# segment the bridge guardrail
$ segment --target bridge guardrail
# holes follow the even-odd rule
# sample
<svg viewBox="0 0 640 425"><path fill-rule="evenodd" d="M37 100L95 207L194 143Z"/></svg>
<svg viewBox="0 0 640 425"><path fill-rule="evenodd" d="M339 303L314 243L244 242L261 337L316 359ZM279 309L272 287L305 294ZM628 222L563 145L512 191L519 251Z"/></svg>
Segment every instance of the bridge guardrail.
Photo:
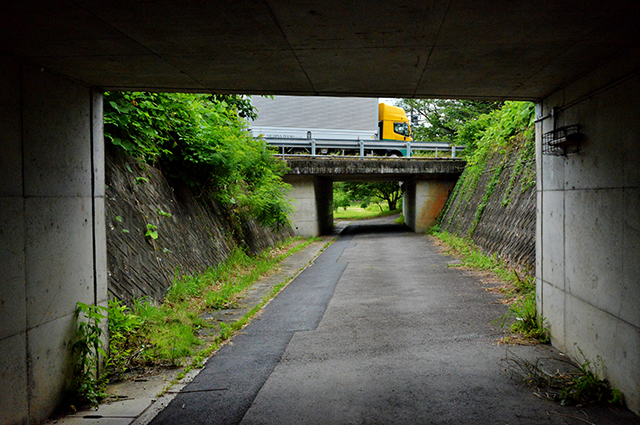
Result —
<svg viewBox="0 0 640 425"><path fill-rule="evenodd" d="M277 154L284 156L286 148L301 149L305 149L309 150L311 156L318 156L318 152L323 149L332 150L338 150L345 149L358 151L360 157L364 157L366 152L374 150L395 150L406 149L406 157L411 157L412 151L427 150L436 152L436 158L439 151L451 151L451 157L455 159L457 151L463 150L466 146L454 145L449 145L448 143L412 141L402 142L399 141L395 142L380 140L371 141L359 140L339 140L317 139L281 139L263 138L270 145L279 148L281 153ZM310 154L286 154L287 155L307 156Z"/></svg>

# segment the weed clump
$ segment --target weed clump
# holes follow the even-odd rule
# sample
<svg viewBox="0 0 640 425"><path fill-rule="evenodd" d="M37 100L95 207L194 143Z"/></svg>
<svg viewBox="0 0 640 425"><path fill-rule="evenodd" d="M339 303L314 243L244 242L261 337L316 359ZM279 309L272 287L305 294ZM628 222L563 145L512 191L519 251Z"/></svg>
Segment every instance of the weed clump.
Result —
<svg viewBox="0 0 640 425"><path fill-rule="evenodd" d="M549 333L544 325L545 319L541 318L537 315L535 297L535 291L529 291L519 297L516 302L509 306L507 311L498 321L503 329L510 320L511 322L509 329L514 333L519 334L526 338L534 339L542 343L549 343Z"/></svg>
<svg viewBox="0 0 640 425"><path fill-rule="evenodd" d="M577 348L583 360L579 366L567 360L553 359L563 364L565 371L557 370L553 372L545 370L543 363L548 360L553 360L539 358L534 362L523 359L509 352L504 360L507 371L511 373L513 378L523 382L533 390L534 394L539 397L558 402L563 405L574 405L579 407L594 404L602 404L621 405L624 401L621 392L610 385L608 381L601 378L605 369L603 360L599 355L594 363L587 359L582 350Z"/></svg>

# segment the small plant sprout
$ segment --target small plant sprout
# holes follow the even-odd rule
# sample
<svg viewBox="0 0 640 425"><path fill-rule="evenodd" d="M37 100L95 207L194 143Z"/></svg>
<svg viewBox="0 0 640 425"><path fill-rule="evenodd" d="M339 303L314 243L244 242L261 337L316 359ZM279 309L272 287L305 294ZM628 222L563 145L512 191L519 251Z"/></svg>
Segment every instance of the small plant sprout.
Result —
<svg viewBox="0 0 640 425"><path fill-rule="evenodd" d="M147 231L145 234L146 237L149 237L153 239L154 240L158 239L158 237L157 226L154 225L150 223L148 223L147 226Z"/></svg>

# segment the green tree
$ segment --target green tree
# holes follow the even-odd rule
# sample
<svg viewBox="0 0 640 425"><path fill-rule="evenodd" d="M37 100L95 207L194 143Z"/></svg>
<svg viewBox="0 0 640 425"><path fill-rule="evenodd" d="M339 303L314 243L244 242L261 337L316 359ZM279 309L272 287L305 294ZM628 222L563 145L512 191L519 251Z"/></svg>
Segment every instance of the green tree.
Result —
<svg viewBox="0 0 640 425"><path fill-rule="evenodd" d="M347 192L345 191L343 182L334 182L333 199L333 208L336 212L339 208L343 208L345 210L352 204L352 200Z"/></svg>
<svg viewBox="0 0 640 425"><path fill-rule="evenodd" d="M420 116L419 124L412 127L413 140L455 143L467 143L474 141L469 138L470 132L465 130L468 126L473 127L479 117L501 107L503 102L447 99L402 99L397 104L409 113Z"/></svg>
<svg viewBox="0 0 640 425"><path fill-rule="evenodd" d="M363 208L372 203L377 203L382 210L381 202L386 200L390 211L396 210L401 194L401 188L398 182L348 182L344 184L343 189L352 203L359 202Z"/></svg>
<svg viewBox="0 0 640 425"><path fill-rule="evenodd" d="M286 198L288 187L281 179L286 170L286 164L273 156L264 141L251 137L247 130L247 121L240 116L255 116L255 111L245 97L196 94L130 92L107 92L104 96L105 139L128 154L148 163L159 166L169 178L180 180L217 200L235 214L243 214L255 217L264 225L279 227L287 223L290 206Z"/></svg>

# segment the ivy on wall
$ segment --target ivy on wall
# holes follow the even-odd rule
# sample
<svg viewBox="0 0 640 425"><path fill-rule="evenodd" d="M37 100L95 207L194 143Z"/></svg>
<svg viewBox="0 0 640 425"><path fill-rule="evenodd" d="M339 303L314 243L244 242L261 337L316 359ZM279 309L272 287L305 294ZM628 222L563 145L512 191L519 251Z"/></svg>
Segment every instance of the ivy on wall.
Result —
<svg viewBox="0 0 640 425"><path fill-rule="evenodd" d="M466 207L477 192L479 183L484 180L486 184L482 189L482 195L476 207L474 218L467 236L472 236L498 183L508 177L508 186L502 197L501 204L504 208L510 204L514 188L518 182L523 192L535 185L535 157L534 104L529 102L506 102L501 108L479 117L470 124L469 128L464 130L466 136L476 141L474 150L468 154L467 166L457 183L439 219L447 221L441 225L451 225L454 218L458 216L458 210ZM482 178L486 175L491 178Z"/></svg>

